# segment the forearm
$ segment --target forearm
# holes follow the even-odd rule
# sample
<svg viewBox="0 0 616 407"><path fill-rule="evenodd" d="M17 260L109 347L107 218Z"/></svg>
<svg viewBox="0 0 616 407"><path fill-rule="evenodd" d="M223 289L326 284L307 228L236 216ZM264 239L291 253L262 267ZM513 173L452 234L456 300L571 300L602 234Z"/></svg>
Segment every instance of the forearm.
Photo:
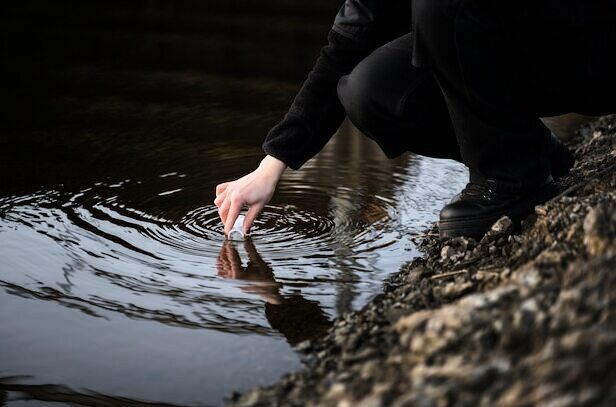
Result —
<svg viewBox="0 0 616 407"><path fill-rule="evenodd" d="M350 39L343 36L332 30L329 34L328 45L321 50L320 56L293 102L287 114L269 133L263 145L263 149L266 153L283 161L291 168L298 169L310 158L319 152L339 127L345 116L345 112L337 97L337 84L341 77L347 74L367 55L374 49L375 45Z"/></svg>
<svg viewBox="0 0 616 407"><path fill-rule="evenodd" d="M328 44L323 48L315 65L283 120L270 131L263 145L263 149L266 153L283 161L291 168L297 169L321 150L336 131L345 117L345 112L338 98L337 87L341 77L350 73L357 64L379 46L399 36L411 31L411 2L407 0L347 0L337 15L333 27L328 36Z"/></svg>
<svg viewBox="0 0 616 407"><path fill-rule="evenodd" d="M409 31L411 26L405 23L410 20L410 0L347 0L337 16L333 27L328 36L328 44L323 48L315 65L283 120L270 131L263 145L263 149L267 155L256 170L237 180L217 185L215 203L219 208L219 213L227 234L237 218L242 207L249 206L244 223L245 234L249 232L255 218L271 198L278 182L287 166L297 170L309 159L320 151L338 128L345 116L345 112L338 98L337 87L341 77L351 72L358 63L380 45Z"/></svg>

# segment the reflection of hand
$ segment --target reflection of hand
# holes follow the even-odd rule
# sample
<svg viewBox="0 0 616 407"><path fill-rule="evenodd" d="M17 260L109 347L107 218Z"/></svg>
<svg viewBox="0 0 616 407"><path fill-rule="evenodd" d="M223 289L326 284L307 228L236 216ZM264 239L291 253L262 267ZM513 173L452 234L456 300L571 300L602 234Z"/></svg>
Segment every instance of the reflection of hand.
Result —
<svg viewBox="0 0 616 407"><path fill-rule="evenodd" d="M267 263L260 256L250 238L244 240L244 247L249 257L249 261L246 267L242 266L240 256L233 242L226 239L223 243L217 261L217 269L218 275L224 278L241 280L247 282L241 289L245 292L259 295L265 302L265 314L272 327L282 333L293 346L304 340L323 335L331 324L327 316L316 301L307 300L297 293L289 297L283 297L280 292L281 284L275 281L274 273Z"/></svg>
<svg viewBox="0 0 616 407"><path fill-rule="evenodd" d="M284 299L279 292L280 284L273 282L254 282L240 289L245 292L258 295L267 303L272 304L281 304L284 300Z"/></svg>
<svg viewBox="0 0 616 407"><path fill-rule="evenodd" d="M228 279L234 279L248 282L248 284L240 288L245 292L260 295L267 303L278 304L282 301L282 297L279 292L280 284L275 281L273 271L258 253L251 240L247 239L243 244L249 256L250 260L247 266L243 267L241 263L241 259L237 250L232 242L228 240L224 241L217 260L217 274L221 277Z"/></svg>
<svg viewBox="0 0 616 407"><path fill-rule="evenodd" d="M216 264L217 270L217 274L221 277L228 279L238 279L244 271L241 262L239 254L231 242L225 239L221 248Z"/></svg>
<svg viewBox="0 0 616 407"><path fill-rule="evenodd" d="M283 162L273 157L268 155L261 162L258 168L254 171L237 180L221 184L216 187L216 198L214 202L219 209L219 215L225 227L224 230L226 235L230 232L243 206L245 205L250 206L244 221L243 230L245 234L248 234L256 217L270 200L275 190L276 186L286 167Z"/></svg>

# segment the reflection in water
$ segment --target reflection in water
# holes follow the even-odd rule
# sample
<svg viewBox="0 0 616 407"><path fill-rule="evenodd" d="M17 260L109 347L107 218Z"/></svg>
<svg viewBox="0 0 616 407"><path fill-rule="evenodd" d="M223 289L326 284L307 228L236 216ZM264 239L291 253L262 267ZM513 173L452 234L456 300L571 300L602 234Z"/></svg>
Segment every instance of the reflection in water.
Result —
<svg viewBox="0 0 616 407"><path fill-rule="evenodd" d="M323 335L332 323L316 301L307 300L301 294L293 294L286 296L281 294L282 284L276 282L273 270L259 255L251 239L247 238L243 243L249 258L247 265L243 266L239 253L235 246L236 242L225 240L222 246L217 262L217 272L220 277L243 281L247 283L240 288L246 292L259 295L265 302L265 314L272 328L281 332L293 347L302 341Z"/></svg>
<svg viewBox="0 0 616 407"><path fill-rule="evenodd" d="M396 222L402 208L391 199L392 195L417 174L420 163L419 159L409 159L408 155L392 160L382 158L382 154L376 144L362 135L349 121L345 121L336 137L330 143L328 153L316 156L312 164L316 168L328 167L327 161L333 157L345 165L338 167L334 182L344 186L337 187L329 202L329 210L338 226L352 220L356 223L351 228L341 228L345 237L344 242L353 234L355 241L359 238L368 242L367 247L359 249L347 244L337 244L335 250L336 267L339 271L342 281L358 281L357 269L379 269L378 258L374 254L383 251L396 241L383 238L391 224ZM336 312L342 314L352 310L354 302L360 294L355 284L337 283L336 288ZM358 252L366 252L365 265L360 262L363 256L358 256ZM374 228L365 227L374 224ZM381 157L377 162L374 157Z"/></svg>
<svg viewBox="0 0 616 407"><path fill-rule="evenodd" d="M20 384L19 382L28 378L20 377L0 377L0 406L4 406L5 402L9 401L9 393L11 393L10 401L35 400L72 405L95 407L173 407L176 405L164 403L153 403L121 397L117 397L101 394L94 392L78 392L66 386L60 385L36 385Z"/></svg>
<svg viewBox="0 0 616 407"><path fill-rule="evenodd" d="M28 386L54 383L116 397L184 404L217 404L231 391L271 382L284 372L298 368L300 362L291 345L322 333L334 317L361 306L379 291L384 277L417 254L408 237L435 219L439 207L464 183L464 170L455 163L405 155L388 161L376 145L346 123L321 153L300 170L285 173L275 196L255 225L251 241L233 246L223 241L222 226L212 202L216 184L253 170L262 156L260 140L286 108L297 87L283 83L233 79L192 73L119 72L85 68L68 70L43 94L13 96L14 121L0 124L3 137L0 158L0 374L33 376Z"/></svg>

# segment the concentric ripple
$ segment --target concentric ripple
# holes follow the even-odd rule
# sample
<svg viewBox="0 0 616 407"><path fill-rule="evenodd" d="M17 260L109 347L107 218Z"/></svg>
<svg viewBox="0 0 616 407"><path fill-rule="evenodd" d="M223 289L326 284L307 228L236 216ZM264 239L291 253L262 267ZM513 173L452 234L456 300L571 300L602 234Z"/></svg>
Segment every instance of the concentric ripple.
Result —
<svg viewBox="0 0 616 407"><path fill-rule="evenodd" d="M310 255L326 249L328 244L333 238L335 226L331 219L317 216L309 212L302 211L291 206L278 207L274 206L266 206L260 217L256 220L250 238L259 243L259 252L263 255L269 254L276 255L276 258L283 258L287 255ZM223 229L216 207L203 207L190 212L182 221L179 227L196 236L202 236L214 240L219 240L223 233Z"/></svg>
<svg viewBox="0 0 616 407"><path fill-rule="evenodd" d="M60 388L134 400L147 400L187 405L219 405L230 392L273 382L281 374L300 367L295 344L324 334L337 315L359 308L380 291L383 279L418 254L409 236L422 231L436 216L443 203L461 188L465 178L462 166L451 162L419 158L408 153L389 161L375 143L359 133L347 122L320 153L303 165L301 171L286 171L273 198L254 225L250 238L243 242L226 241L216 207L212 206L216 184L238 178L254 170L263 156L258 134L265 134L286 107L296 87L282 83L185 73L146 75L140 70L124 73L77 69L58 75L71 86L53 86L53 97L29 96L22 101L29 116L50 119L8 123L6 148L0 149L3 175L0 195L0 376L18 377L23 389Z"/></svg>
<svg viewBox="0 0 616 407"><path fill-rule="evenodd" d="M44 190L28 195L14 195L0 199L0 287L18 297L53 303L91 317L107 320L115 316L161 326L231 335L241 342L243 336L265 338L279 344L282 337L291 345L325 332L334 317L362 305L378 291L385 275L396 270L415 254L407 235L421 231L435 216L436 210L453 190L443 181L459 170L454 165L435 162L417 162L406 171L395 172L392 184L360 182L345 185L337 180L303 181L292 174L282 182L275 200L265 208L253 226L251 237L244 242L226 242L216 207L194 198L202 186L180 177L164 174L151 181L98 182L78 191ZM371 177L385 176L373 167ZM437 180L425 186L421 177ZM213 348L206 358L217 357Z"/></svg>
<svg viewBox="0 0 616 407"><path fill-rule="evenodd" d="M353 188L320 183L282 182L276 203L266 206L254 225L248 243L234 243L229 254L216 206L208 205L187 210L184 215L169 219L126 205L121 192L136 189L140 184L127 180L117 183L98 183L75 193L44 191L28 196L14 196L0 200L3 220L0 224L0 237L3 241L3 255L14 269L24 268L20 260L24 247L30 251L30 260L37 267L29 267L26 273L2 273L1 279L5 285L48 299L77 306L91 314L97 314L97 309L113 310L132 317L170 324L214 329L229 332L273 332L261 309L263 301L280 298L298 289L309 298L316 298L331 317L341 310L334 295L339 284L349 284L353 295L343 309L358 305L377 290L384 273L395 271L400 263L408 259L409 241L403 238L411 221L403 222L410 217L421 218L422 214L412 194L416 189L414 181L404 184L387 197L359 185ZM259 265L258 274L245 274L251 263ZM278 288L265 294L260 287L269 284ZM415 228L421 228L426 223L417 222Z"/></svg>

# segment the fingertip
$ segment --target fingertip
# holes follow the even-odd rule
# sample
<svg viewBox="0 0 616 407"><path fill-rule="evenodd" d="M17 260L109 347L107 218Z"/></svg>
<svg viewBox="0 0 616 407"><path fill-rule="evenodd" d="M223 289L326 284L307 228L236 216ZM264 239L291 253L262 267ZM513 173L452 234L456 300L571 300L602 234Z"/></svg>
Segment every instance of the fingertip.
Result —
<svg viewBox="0 0 616 407"><path fill-rule="evenodd" d="M242 228L245 235L249 235L253 226L254 220L254 218L250 217L251 218L246 217L244 221L243 226Z"/></svg>
<svg viewBox="0 0 616 407"><path fill-rule="evenodd" d="M243 229L245 235L249 234L255 220L262 210L264 206L265 205L255 205L251 207L250 207L246 215L243 225L242 229Z"/></svg>
<svg viewBox="0 0 616 407"><path fill-rule="evenodd" d="M222 183L216 186L216 193L217 195L223 192L226 188L228 184L227 181L226 183Z"/></svg>
<svg viewBox="0 0 616 407"><path fill-rule="evenodd" d="M228 237L230 232L231 232L233 224L230 220L228 216L227 219L228 222L224 222L224 233L226 237Z"/></svg>
<svg viewBox="0 0 616 407"><path fill-rule="evenodd" d="M230 207L225 220L225 233L229 233L233 227L240 213L242 206L237 200L236 201L231 203Z"/></svg>

